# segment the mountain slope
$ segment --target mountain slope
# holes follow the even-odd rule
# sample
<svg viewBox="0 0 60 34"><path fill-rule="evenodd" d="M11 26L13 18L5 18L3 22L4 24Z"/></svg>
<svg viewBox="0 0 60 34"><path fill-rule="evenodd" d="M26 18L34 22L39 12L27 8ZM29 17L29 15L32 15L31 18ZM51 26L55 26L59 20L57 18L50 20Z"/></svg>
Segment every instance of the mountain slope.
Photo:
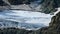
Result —
<svg viewBox="0 0 60 34"><path fill-rule="evenodd" d="M0 10L1 9L11 9L15 10L18 9L22 10L22 9L21 8L25 8L23 9L23 10L27 10L32 10L32 9L36 11L33 12L42 12L47 14L56 12L57 9L56 8L60 7L60 0L16 0L18 1L14 0L8 0L11 4L14 4L9 6L4 6L5 7L1 8L2 6L0 6ZM4 2L3 6L4 5L5 4ZM26 6L24 7L21 6L25 6L24 5ZM26 7L29 9L27 9L25 7ZM37 10L38 7L39 10ZM2 2L2 0L0 1L1 2ZM0 3L1 4L3 3ZM7 4L8 4L8 3L7 2ZM31 5L33 6L30 6ZM35 9L35 8L36 8L37 9ZM47 9L48 9L48 10L47 11ZM6 1L7 1L7 0L6 0Z"/></svg>
<svg viewBox="0 0 60 34"><path fill-rule="evenodd" d="M60 12L58 13L54 16L53 16L49 25L49 27L44 27L39 30L40 33L43 34L60 34Z"/></svg>

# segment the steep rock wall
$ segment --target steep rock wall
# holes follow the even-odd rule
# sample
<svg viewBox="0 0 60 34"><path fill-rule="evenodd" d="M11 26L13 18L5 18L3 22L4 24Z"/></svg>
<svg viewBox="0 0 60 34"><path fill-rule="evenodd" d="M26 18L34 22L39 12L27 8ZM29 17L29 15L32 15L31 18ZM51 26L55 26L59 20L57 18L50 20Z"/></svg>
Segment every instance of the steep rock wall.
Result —
<svg viewBox="0 0 60 34"><path fill-rule="evenodd" d="M49 25L49 27L44 27L39 30L41 34L60 34L60 12L58 13L54 16L53 16Z"/></svg>

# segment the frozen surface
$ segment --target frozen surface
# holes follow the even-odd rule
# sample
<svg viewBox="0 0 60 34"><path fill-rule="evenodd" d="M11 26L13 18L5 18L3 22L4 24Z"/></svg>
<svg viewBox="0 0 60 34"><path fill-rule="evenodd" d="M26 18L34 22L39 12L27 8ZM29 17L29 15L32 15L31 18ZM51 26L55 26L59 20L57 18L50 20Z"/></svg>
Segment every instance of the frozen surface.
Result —
<svg viewBox="0 0 60 34"><path fill-rule="evenodd" d="M18 27L29 28L33 28L34 30L35 26L37 29L39 27L40 28L41 27L48 26L50 21L51 21L51 19L52 15L48 14L46 14L38 12L31 12L27 11L15 10L5 10L2 12L0 12L0 27L2 23L3 26L1 27L5 26L10 27ZM3 21L2 22L2 20L3 20ZM15 22L15 23L14 24L14 22ZM21 24L22 24L22 25L21 26Z"/></svg>

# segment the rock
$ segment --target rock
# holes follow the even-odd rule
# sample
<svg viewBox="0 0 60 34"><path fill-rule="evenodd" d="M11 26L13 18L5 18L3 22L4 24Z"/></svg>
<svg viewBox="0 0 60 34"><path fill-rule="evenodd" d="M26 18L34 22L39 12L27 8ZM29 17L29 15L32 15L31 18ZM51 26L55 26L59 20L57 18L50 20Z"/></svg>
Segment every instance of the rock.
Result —
<svg viewBox="0 0 60 34"><path fill-rule="evenodd" d="M9 5L5 3L1 0L0 1L0 6L6 6Z"/></svg>
<svg viewBox="0 0 60 34"><path fill-rule="evenodd" d="M48 14L52 12L57 12L54 10L56 10L54 6L53 7L54 3L54 0L44 0L44 1L41 5L42 12Z"/></svg>
<svg viewBox="0 0 60 34"><path fill-rule="evenodd" d="M9 1L11 5L15 5L26 4L30 4L30 2L36 1L34 0L7 0Z"/></svg>
<svg viewBox="0 0 60 34"><path fill-rule="evenodd" d="M30 31L23 29L16 28L12 27L14 28L4 28L0 29L0 34L30 34L34 31L30 30Z"/></svg>
<svg viewBox="0 0 60 34"><path fill-rule="evenodd" d="M56 8L60 7L60 0L41 0L41 2L38 3L40 5L38 7L34 8L36 10L35 12L42 12L42 13L50 14L50 13L53 13L56 12L57 10ZM30 10L31 9L32 10L32 8L31 7L29 7L30 4L35 1L38 1L38 0L8 0L11 5L9 7L9 8L7 7L7 9L13 9L14 10L15 9L16 10L16 9L20 9L21 10L21 8L20 7L24 8L21 5L23 5L25 7L25 6L28 5L27 7L29 7L28 9L25 8L23 9L22 10L28 10L29 9ZM0 0L0 6L2 6L2 5L6 5L6 3L5 3L2 0ZM25 6L23 4L27 4ZM6 7L2 8L5 9ZM37 10L37 8L40 10ZM13 6L13 5L15 5ZM40 7L40 6L42 6ZM39 8L38 8L39 7ZM30 8L30 9L29 8ZM42 10L41 10L42 9Z"/></svg>
<svg viewBox="0 0 60 34"><path fill-rule="evenodd" d="M60 34L60 12L55 15L57 16L53 16L49 25L49 27L41 28L40 31L41 34Z"/></svg>

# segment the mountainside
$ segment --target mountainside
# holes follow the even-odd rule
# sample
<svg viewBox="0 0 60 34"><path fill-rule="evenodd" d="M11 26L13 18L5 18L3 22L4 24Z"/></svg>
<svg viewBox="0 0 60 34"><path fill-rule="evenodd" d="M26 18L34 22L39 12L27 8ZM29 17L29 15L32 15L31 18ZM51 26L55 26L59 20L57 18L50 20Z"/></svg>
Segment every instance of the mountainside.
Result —
<svg viewBox="0 0 60 34"><path fill-rule="evenodd" d="M16 1L16 0L9 0L7 1L7 0L5 0L3 1L1 0L0 2L1 2L0 4L3 5L3 8L2 8L2 6L0 6L0 9L13 9L13 10L20 9L20 10L32 10L36 12L42 12L47 14L56 12L57 9L56 8L60 7L60 0L18 0ZM7 6L4 6L5 5L7 4ZM4 3L2 4L2 2ZM8 2L10 2L8 3ZM26 8L26 7L28 7ZM9 4L10 3L10 4ZM28 9L27 9L28 8Z"/></svg>
<svg viewBox="0 0 60 34"><path fill-rule="evenodd" d="M54 16L53 16L49 25L49 27L44 27L39 30L40 32L40 34L60 34L60 12L58 13Z"/></svg>
<svg viewBox="0 0 60 34"><path fill-rule="evenodd" d="M30 31L28 31L24 29L18 29L18 28L2 28L2 29L0 29L0 34L28 34ZM32 31L31 31L32 32Z"/></svg>

